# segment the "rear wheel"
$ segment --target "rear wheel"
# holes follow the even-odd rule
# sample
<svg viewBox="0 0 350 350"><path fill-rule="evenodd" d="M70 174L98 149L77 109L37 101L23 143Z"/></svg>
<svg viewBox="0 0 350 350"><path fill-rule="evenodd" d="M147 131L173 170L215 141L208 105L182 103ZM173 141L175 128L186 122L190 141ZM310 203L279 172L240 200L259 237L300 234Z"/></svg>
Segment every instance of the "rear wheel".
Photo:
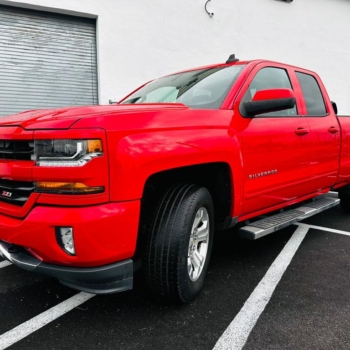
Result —
<svg viewBox="0 0 350 350"><path fill-rule="evenodd" d="M152 292L174 301L189 302L201 291L204 281L210 258L213 240L214 220L214 210L211 196L207 189L191 184L181 184L173 187L164 195L157 207L148 229L148 240L143 265L144 271L149 288Z"/></svg>

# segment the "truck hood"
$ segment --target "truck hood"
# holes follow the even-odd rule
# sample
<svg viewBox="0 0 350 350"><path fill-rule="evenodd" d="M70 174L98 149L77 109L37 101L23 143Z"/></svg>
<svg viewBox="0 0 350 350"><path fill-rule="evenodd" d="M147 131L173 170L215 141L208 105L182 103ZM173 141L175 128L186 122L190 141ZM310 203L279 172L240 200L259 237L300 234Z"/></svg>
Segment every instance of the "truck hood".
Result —
<svg viewBox="0 0 350 350"><path fill-rule="evenodd" d="M20 126L25 129L29 130L48 129L68 129L76 122L81 119L100 115L101 114L105 115L110 113L114 115L127 113L128 114L135 112L136 113L143 111L152 111L172 109L189 109L185 105L175 103L167 104L140 104L97 106L77 107L73 107L58 109L34 110L26 111L18 114L2 117L0 119L0 126Z"/></svg>

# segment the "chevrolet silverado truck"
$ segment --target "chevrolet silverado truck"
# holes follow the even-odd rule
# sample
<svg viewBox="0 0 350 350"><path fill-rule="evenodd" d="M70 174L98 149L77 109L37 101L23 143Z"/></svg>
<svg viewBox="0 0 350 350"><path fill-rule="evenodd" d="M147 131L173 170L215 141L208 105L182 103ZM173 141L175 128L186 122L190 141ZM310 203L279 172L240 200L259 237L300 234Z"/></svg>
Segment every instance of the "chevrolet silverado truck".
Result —
<svg viewBox="0 0 350 350"><path fill-rule="evenodd" d="M133 288L134 271L141 269L145 282L152 293L174 301L187 302L194 298L202 289L212 250L214 229L228 229L241 222L240 229L234 231L249 239L256 239L340 203L346 212L350 212L350 117L337 116L336 104L330 101L324 86L317 74L302 68L264 60L240 61L232 55L225 63L188 70L146 83L115 105L29 111L0 119L0 255L22 269L57 278L64 284L78 290L99 294L119 292Z"/></svg>

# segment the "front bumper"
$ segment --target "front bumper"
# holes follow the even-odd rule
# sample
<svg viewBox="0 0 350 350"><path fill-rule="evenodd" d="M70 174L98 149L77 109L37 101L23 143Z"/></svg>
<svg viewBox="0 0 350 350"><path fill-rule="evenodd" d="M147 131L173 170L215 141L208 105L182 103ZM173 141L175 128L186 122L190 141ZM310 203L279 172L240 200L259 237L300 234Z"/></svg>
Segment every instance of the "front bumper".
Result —
<svg viewBox="0 0 350 350"><path fill-rule="evenodd" d="M33 256L47 264L62 265L69 267L78 267L82 268L104 266L132 258L135 253L138 231L140 208L140 200L112 203L91 206L79 207L35 206L24 219L14 218L0 213L0 240L24 248ZM56 227L72 227L74 231L74 242L76 253L75 257L69 255L58 245L55 232Z"/></svg>
<svg viewBox="0 0 350 350"><path fill-rule="evenodd" d="M63 284L72 288L83 291L96 294L107 294L119 292L132 289L133 285L133 261L129 259L116 263L98 267L84 268L68 267L44 263L30 254L25 250L0 240L0 256L17 266L23 269L56 278Z"/></svg>

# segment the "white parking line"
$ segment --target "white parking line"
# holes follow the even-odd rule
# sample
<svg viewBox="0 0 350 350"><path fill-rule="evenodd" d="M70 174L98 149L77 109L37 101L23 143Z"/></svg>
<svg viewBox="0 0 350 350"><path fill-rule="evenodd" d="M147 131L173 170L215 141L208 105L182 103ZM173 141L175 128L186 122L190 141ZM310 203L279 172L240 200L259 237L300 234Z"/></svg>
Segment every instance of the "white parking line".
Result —
<svg viewBox="0 0 350 350"><path fill-rule="evenodd" d="M44 312L9 331L0 336L0 350L3 350L31 334L51 322L85 302L96 295L82 292L77 294L61 303Z"/></svg>
<svg viewBox="0 0 350 350"><path fill-rule="evenodd" d="M345 235L350 236L350 232L339 230L329 228L325 227L318 226L305 224L303 223L295 223L295 225L302 227L308 228L311 229L315 229L330 232Z"/></svg>
<svg viewBox="0 0 350 350"><path fill-rule="evenodd" d="M0 268L3 268L10 265L12 264L8 261L1 261L0 264Z"/></svg>
<svg viewBox="0 0 350 350"><path fill-rule="evenodd" d="M252 330L269 301L276 287L290 263L308 231L308 228L302 227L298 227L296 231L275 260L259 284L255 289L233 321L225 331L216 344L213 350L239 350L243 348Z"/></svg>

